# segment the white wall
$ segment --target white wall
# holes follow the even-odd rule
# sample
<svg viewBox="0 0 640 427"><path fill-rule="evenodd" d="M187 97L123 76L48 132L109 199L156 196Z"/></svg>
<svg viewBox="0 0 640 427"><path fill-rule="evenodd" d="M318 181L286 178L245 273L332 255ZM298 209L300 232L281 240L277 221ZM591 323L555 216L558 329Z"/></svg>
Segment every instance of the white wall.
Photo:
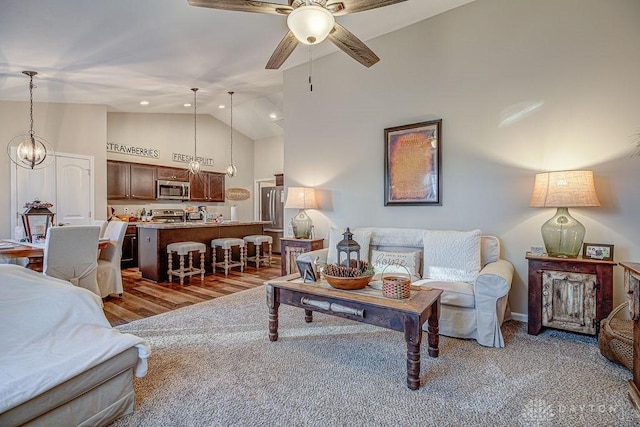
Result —
<svg viewBox="0 0 640 427"><path fill-rule="evenodd" d="M131 146L152 148L159 150L160 157L156 159L109 152L106 155L108 159L186 168L188 164L172 161L172 152L193 155L194 149L194 120L192 114L147 114L125 113L108 113L107 128L107 142ZM197 115L197 156L215 159L212 167L204 166L203 170L225 172L230 162L230 130L228 126L209 115ZM225 177L226 188L239 187L250 190L253 197L254 142L242 133L234 131L233 158L238 170L237 176L232 178ZM120 214L126 205L133 210L145 207L183 208L187 205L207 205L209 211L222 213L226 219L230 217L230 206L237 204L239 220L253 220L253 198L243 201L228 201L224 203L214 203L196 202L180 204L116 201L109 201Z"/></svg>
<svg viewBox="0 0 640 427"><path fill-rule="evenodd" d="M630 136L640 128L640 3L636 0L479 0L367 43L382 59L368 70L341 52L313 61L314 92L308 90L306 64L284 72L286 121L284 159L288 185L301 185L318 187L320 209L312 212L317 236L326 235L327 227L387 226L466 230L476 228L501 238L503 257L515 264L516 272L510 299L513 312L527 313L527 265L524 256L531 245L541 245L540 225L554 214L554 210L528 208L535 173L548 170L593 169L602 207L570 210L587 228L586 241L615 244L615 260L640 261L640 231L637 221L640 203L640 158L631 156ZM384 128L435 119L443 119L442 155L443 206L387 207L383 205ZM621 268L615 268L614 305L624 300Z"/></svg>
<svg viewBox="0 0 640 427"><path fill-rule="evenodd" d="M275 174L284 173L284 136L277 136L270 138L256 140L254 146L254 173L255 179L273 179Z"/></svg>
<svg viewBox="0 0 640 427"><path fill-rule="evenodd" d="M55 151L93 156L95 167L95 218L100 219L106 218L106 166L105 161L106 127L106 106L95 105L34 103L34 129L37 135L49 142ZM29 102L0 102L0 140L7 144L14 137L29 132ZM11 190L10 183L10 161L6 153L0 156L0 203L4 207L0 216L0 238L11 238L10 224L12 215L18 214L10 211Z"/></svg>

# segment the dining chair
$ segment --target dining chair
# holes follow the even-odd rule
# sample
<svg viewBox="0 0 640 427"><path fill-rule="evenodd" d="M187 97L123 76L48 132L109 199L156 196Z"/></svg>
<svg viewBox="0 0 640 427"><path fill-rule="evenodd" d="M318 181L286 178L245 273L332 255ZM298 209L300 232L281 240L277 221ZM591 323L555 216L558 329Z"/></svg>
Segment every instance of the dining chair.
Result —
<svg viewBox="0 0 640 427"><path fill-rule="evenodd" d="M48 229L45 243L43 263L43 273L48 276L54 277L71 282L73 285L87 289L99 295L100 293L97 281L98 249L100 226L94 225L88 225L74 226L52 227Z"/></svg>
<svg viewBox="0 0 640 427"><path fill-rule="evenodd" d="M100 238L106 237L105 236L105 234L108 223L108 221L104 220L95 220L94 219L93 224L96 225L100 226Z"/></svg>
<svg viewBox="0 0 640 427"><path fill-rule="evenodd" d="M121 272L121 265L122 247L128 223L120 221L110 221L107 226L104 234L104 238L108 238L110 241L108 245L100 251L98 259L97 279L101 297L104 298L112 294L117 294L122 297L123 292L123 288Z"/></svg>

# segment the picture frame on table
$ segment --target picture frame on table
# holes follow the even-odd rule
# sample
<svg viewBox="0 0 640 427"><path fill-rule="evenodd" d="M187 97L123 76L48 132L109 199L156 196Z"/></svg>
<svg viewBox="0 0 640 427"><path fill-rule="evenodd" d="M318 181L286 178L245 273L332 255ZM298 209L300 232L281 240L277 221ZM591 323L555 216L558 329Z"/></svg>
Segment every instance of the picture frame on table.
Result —
<svg viewBox="0 0 640 427"><path fill-rule="evenodd" d="M297 266L300 276L305 284L307 281L314 282L316 281L316 276L315 271L311 262L300 260L296 260Z"/></svg>
<svg viewBox="0 0 640 427"><path fill-rule="evenodd" d="M588 259L594 259L606 261L613 261L614 245L610 244L588 243L583 243L583 258Z"/></svg>
<svg viewBox="0 0 640 427"><path fill-rule="evenodd" d="M442 119L428 121L389 128L384 129L385 141L384 174L384 206L390 206L432 205L442 206L442 173L441 169L442 135Z"/></svg>

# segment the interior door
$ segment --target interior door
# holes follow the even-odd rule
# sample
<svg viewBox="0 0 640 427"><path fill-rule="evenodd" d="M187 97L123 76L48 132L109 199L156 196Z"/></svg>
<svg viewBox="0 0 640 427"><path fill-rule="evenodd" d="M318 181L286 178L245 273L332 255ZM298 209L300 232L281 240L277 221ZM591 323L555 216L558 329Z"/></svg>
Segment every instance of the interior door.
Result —
<svg viewBox="0 0 640 427"><path fill-rule="evenodd" d="M87 224L95 218L92 211L93 203L93 196L92 163L90 159L86 158L69 157L58 155L56 161L56 218L56 224Z"/></svg>

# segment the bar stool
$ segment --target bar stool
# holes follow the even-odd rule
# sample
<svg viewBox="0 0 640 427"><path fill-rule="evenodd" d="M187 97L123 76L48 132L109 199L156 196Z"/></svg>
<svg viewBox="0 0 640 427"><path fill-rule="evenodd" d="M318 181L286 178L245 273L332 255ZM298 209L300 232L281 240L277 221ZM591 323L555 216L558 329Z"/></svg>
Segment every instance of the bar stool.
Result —
<svg viewBox="0 0 640 427"><path fill-rule="evenodd" d="M202 282L204 280L205 268L205 259L206 245L202 243L189 241L187 242L177 242L167 245L168 263L168 272L169 282L173 281L171 276L175 275L180 278L180 284L183 285L184 281L184 277L200 274ZM194 268L193 265L192 252L196 251L200 253L200 268ZM179 270L174 270L172 266L172 261L174 251L179 257ZM188 268L185 272L185 263L184 256L188 255Z"/></svg>
<svg viewBox="0 0 640 427"><path fill-rule="evenodd" d="M250 261L255 262L256 269L260 269L260 263L264 263L266 262L269 267L271 265L272 253L272 248L273 240L271 236L265 235L251 235L243 237L243 239L247 245L247 256L250 242L255 248L255 256L250 257L246 256L246 264ZM268 243L268 252L263 252L264 255L260 256L260 251L263 243Z"/></svg>
<svg viewBox="0 0 640 427"><path fill-rule="evenodd" d="M220 238L211 240L212 254L212 270L215 275L216 267L223 268L227 277L229 268L240 266L242 272L244 272L244 268L245 262L244 258L245 246L245 242L243 239L235 238ZM240 259L239 261L233 261L231 252L233 247L239 247ZM216 248L221 248L224 252L224 261L216 262Z"/></svg>

